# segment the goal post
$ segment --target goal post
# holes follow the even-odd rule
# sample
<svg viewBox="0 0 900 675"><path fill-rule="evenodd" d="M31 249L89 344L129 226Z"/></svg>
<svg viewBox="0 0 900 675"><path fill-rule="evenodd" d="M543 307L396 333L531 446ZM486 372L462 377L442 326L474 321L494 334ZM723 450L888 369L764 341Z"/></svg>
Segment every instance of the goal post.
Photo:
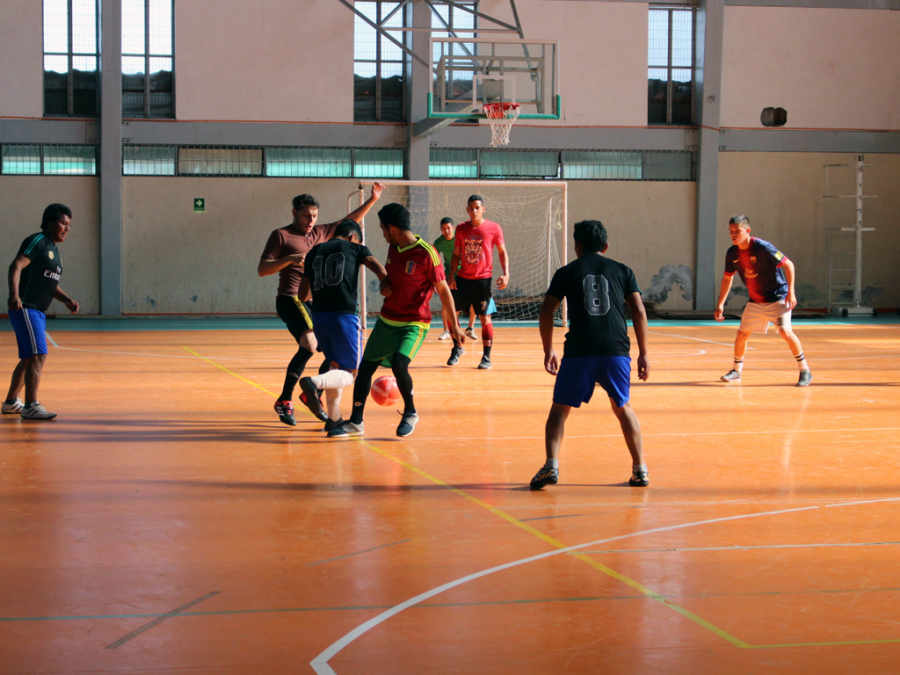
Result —
<svg viewBox="0 0 900 675"><path fill-rule="evenodd" d="M396 202L408 208L411 214L412 230L431 245L440 235L440 220L450 216L455 226L467 220L466 206L469 196L477 194L484 198L485 219L496 222L501 226L510 263L510 280L506 289L496 289L496 280L502 272L497 253L493 251L493 295L497 310L493 317L496 322L536 322L544 295L556 270L568 261L567 183L563 181L445 180L412 181L402 180L383 180L378 182L386 187L381 198L363 222L364 241L378 260L385 261L388 247L381 233L376 212L386 204ZM360 283L360 318L367 318L378 312L382 303L376 279L363 268ZM348 211L362 204L374 181L361 181L359 189L348 195ZM436 295L432 300L432 309L438 322L440 304ZM565 326L566 316L564 303L558 315Z"/></svg>

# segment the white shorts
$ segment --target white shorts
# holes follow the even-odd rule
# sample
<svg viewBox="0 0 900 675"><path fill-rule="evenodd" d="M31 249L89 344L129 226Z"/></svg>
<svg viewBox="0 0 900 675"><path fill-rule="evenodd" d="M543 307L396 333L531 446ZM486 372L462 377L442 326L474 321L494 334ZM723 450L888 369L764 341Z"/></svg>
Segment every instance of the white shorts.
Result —
<svg viewBox="0 0 900 675"><path fill-rule="evenodd" d="M774 323L778 329L791 330L791 309L786 299L777 302L769 303L763 303L747 302L742 315L740 330L744 332L750 332L767 333L770 323Z"/></svg>

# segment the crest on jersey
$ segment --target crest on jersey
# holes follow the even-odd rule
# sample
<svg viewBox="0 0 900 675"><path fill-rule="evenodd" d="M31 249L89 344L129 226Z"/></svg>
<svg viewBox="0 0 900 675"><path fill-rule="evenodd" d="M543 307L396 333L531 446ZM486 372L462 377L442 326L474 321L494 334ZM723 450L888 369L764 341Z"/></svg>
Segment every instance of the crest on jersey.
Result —
<svg viewBox="0 0 900 675"><path fill-rule="evenodd" d="M753 264L757 263L757 259L755 256L751 256L750 260Z"/></svg>
<svg viewBox="0 0 900 675"><path fill-rule="evenodd" d="M416 267L416 262L414 261L407 261L405 271L406 269L406 273L412 275Z"/></svg>
<svg viewBox="0 0 900 675"><path fill-rule="evenodd" d="M49 250L48 255L51 260L54 258L54 253L51 251L50 252Z"/></svg>
<svg viewBox="0 0 900 675"><path fill-rule="evenodd" d="M483 239L473 238L464 239L464 254L467 262L474 264L483 259Z"/></svg>
<svg viewBox="0 0 900 675"><path fill-rule="evenodd" d="M776 251L775 256L776 260L781 261L784 257L784 256L780 251Z"/></svg>

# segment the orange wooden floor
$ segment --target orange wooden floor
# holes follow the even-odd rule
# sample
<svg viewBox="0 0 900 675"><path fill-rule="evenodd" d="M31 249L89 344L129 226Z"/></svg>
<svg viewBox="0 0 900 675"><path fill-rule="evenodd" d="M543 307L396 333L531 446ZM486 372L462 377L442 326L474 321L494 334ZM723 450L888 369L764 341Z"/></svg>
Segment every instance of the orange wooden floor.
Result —
<svg viewBox="0 0 900 675"><path fill-rule="evenodd" d="M751 342L742 385L717 382L730 365L735 326L652 327L651 380L633 385L633 403L643 426L651 487L627 488L631 462L604 397L574 413L568 424L559 485L534 493L525 486L543 461L543 430L553 379L543 372L537 328L497 328L493 371L476 371L480 342L452 369L443 366L448 350L434 331L413 365L420 424L410 439L396 439L397 411L368 404L365 440L328 441L307 413L294 429L279 424L271 408L292 348L286 331L58 332L46 366L41 401L61 416L51 423L0 418L0 673L336 673L340 675L427 673L507 674L554 673L816 674L900 672L900 325L813 326L797 324L815 379L810 389L794 388L798 373L784 343L774 334ZM0 369L6 378L16 360L10 332L0 339Z"/></svg>

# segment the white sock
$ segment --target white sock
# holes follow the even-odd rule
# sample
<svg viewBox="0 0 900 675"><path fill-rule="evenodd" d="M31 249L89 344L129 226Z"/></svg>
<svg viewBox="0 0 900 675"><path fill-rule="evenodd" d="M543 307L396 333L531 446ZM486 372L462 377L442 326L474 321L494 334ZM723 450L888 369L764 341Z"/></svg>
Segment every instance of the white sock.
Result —
<svg viewBox="0 0 900 675"><path fill-rule="evenodd" d="M795 360L797 361L798 365L800 371L809 370L809 367L804 354L802 351L799 355L794 355Z"/></svg>
<svg viewBox="0 0 900 675"><path fill-rule="evenodd" d="M544 467L549 468L558 469L559 465L559 460L557 459L552 459L548 458L545 463Z"/></svg>
<svg viewBox="0 0 900 675"><path fill-rule="evenodd" d="M743 363L743 359L739 360L735 359L733 363L733 370L734 370L738 372L742 372Z"/></svg>
<svg viewBox="0 0 900 675"><path fill-rule="evenodd" d="M342 389L353 384L353 375L349 372L344 370L334 369L322 374L315 376L311 378L312 382L320 389Z"/></svg>

